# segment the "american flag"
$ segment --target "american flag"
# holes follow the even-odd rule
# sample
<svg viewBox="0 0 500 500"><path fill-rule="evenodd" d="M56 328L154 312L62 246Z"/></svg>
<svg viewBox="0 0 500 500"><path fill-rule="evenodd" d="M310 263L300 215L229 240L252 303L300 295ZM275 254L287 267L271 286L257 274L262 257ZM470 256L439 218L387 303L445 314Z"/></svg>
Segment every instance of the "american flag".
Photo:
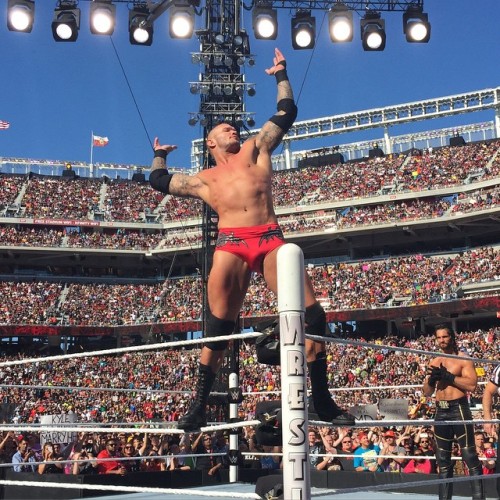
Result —
<svg viewBox="0 0 500 500"><path fill-rule="evenodd" d="M10 123L6 121L0 120L0 129L8 129L10 127Z"/></svg>

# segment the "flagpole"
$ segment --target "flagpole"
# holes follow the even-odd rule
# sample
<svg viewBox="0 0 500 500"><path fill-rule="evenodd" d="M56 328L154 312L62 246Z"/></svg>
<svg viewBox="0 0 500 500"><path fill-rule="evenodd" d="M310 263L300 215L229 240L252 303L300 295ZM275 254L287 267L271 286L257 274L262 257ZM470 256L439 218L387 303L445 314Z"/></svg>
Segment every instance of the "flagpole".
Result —
<svg viewBox="0 0 500 500"><path fill-rule="evenodd" d="M90 162L90 177L93 177L93 149L94 145L93 136L93 131L91 131L91 143Z"/></svg>

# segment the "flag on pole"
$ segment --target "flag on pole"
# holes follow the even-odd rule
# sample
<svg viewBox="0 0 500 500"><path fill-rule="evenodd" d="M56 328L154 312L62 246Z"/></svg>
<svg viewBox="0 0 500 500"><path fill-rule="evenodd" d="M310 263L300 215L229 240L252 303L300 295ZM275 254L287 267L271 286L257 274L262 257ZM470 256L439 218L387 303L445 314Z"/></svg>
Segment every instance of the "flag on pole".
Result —
<svg viewBox="0 0 500 500"><path fill-rule="evenodd" d="M10 127L10 123L6 121L0 120L0 129L8 129Z"/></svg>
<svg viewBox="0 0 500 500"><path fill-rule="evenodd" d="M97 147L101 147L106 146L109 142L109 141L108 137L103 137L95 135L93 135L93 146Z"/></svg>

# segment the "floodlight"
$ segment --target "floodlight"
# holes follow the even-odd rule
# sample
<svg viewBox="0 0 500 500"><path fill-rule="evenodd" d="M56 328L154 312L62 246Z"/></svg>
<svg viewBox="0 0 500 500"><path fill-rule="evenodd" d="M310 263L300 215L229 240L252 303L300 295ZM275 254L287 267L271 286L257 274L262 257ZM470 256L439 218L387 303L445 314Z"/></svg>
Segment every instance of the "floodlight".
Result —
<svg viewBox="0 0 500 500"><path fill-rule="evenodd" d="M145 6L137 5L129 11L129 40L131 44L136 45L151 46L153 39L153 27L152 23L146 21L149 15L149 11Z"/></svg>
<svg viewBox="0 0 500 500"><path fill-rule="evenodd" d="M410 5L403 15L403 30L405 34L407 42L414 43L426 43L430 40L431 26L428 20L428 16L425 12L424 14L421 6L415 5Z"/></svg>
<svg viewBox="0 0 500 500"><path fill-rule="evenodd" d="M9 31L13 31L31 33L34 23L35 5L33 0L8 0L7 21L7 26Z"/></svg>
<svg viewBox="0 0 500 500"><path fill-rule="evenodd" d="M73 42L77 40L80 23L80 9L76 8L76 2L60 2L59 7L55 9L52 24L52 31L54 40L58 42Z"/></svg>
<svg viewBox="0 0 500 500"><path fill-rule="evenodd" d="M103 35L112 35L114 31L115 23L116 6L111 3L111 1L95 1L95 0L90 3L90 30L92 34Z"/></svg>
<svg viewBox="0 0 500 500"><path fill-rule="evenodd" d="M315 44L315 18L311 16L311 12L307 10L303 11L298 11L291 21L292 45L295 50L310 49L314 48Z"/></svg>
<svg viewBox="0 0 500 500"><path fill-rule="evenodd" d="M263 4L255 7L252 12L252 23L255 39L275 40L277 38L278 30L277 15L277 11L267 4Z"/></svg>
<svg viewBox="0 0 500 500"><path fill-rule="evenodd" d="M361 34L363 49L366 51L383 51L386 43L385 22L381 17L379 12L373 11L367 11L364 17L360 22Z"/></svg>
<svg viewBox="0 0 500 500"><path fill-rule="evenodd" d="M170 25L169 23L170 37L178 39L188 39L192 37L194 32L195 18L194 7L187 2L177 2L171 7L170 14Z"/></svg>
<svg viewBox="0 0 500 500"><path fill-rule="evenodd" d="M328 13L329 23L329 30L331 41L335 43L347 42L351 42L353 38L353 14L344 4L340 3L334 6Z"/></svg>

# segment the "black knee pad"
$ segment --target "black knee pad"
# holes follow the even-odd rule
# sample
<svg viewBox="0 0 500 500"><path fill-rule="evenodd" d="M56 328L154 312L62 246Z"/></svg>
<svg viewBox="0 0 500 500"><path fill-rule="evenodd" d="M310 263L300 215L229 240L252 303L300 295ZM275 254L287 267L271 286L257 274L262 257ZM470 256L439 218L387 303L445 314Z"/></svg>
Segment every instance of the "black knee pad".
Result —
<svg viewBox="0 0 500 500"><path fill-rule="evenodd" d="M325 336L326 332L326 314L322 306L317 302L312 305L305 308L305 324L306 322L305 332L312 335Z"/></svg>
<svg viewBox="0 0 500 500"><path fill-rule="evenodd" d="M235 326L235 321L227 320L223 320L216 317L209 311L207 315L205 334L206 338L233 334ZM219 341L215 342L208 342L203 345L214 351L224 351L228 345L228 341Z"/></svg>
<svg viewBox="0 0 500 500"><path fill-rule="evenodd" d="M472 476L477 475L482 475L482 466L481 462L478 457L475 447L465 447L461 449L462 457L467 466L469 470L469 474Z"/></svg>
<svg viewBox="0 0 500 500"><path fill-rule="evenodd" d="M439 468L439 477L444 478L449 478L453 476L453 465L451 457L451 452L443 451L437 448L435 453L436 457L436 464Z"/></svg>

